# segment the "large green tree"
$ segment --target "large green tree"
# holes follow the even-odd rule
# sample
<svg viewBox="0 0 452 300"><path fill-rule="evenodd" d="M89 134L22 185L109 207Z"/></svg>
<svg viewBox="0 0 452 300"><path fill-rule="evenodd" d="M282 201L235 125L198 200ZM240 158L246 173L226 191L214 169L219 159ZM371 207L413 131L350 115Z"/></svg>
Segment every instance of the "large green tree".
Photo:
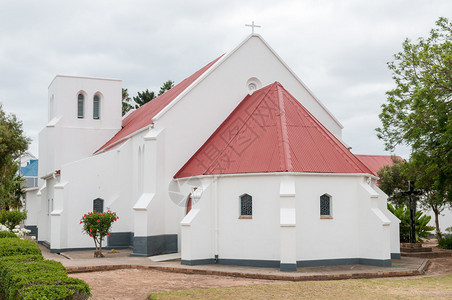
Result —
<svg viewBox="0 0 452 300"><path fill-rule="evenodd" d="M425 188L425 184L430 184L438 200L452 202L452 107L451 103L452 93L452 23L445 18L439 18L434 27L427 38L419 38L415 43L407 39L403 42L403 50L394 55L394 61L387 64L393 73L393 78L397 87L387 92L387 102L382 105L382 111L379 116L382 123L381 127L377 129L378 137L384 140L387 150L393 151L397 145L404 144L411 147L413 163L418 171L416 181L417 188Z"/></svg>
<svg viewBox="0 0 452 300"><path fill-rule="evenodd" d="M380 188L388 195L388 200L398 208L408 206L408 199L406 196L402 196L401 192L409 190L409 181L414 182L417 190L421 191L422 194L417 198L418 205L424 210L432 210L434 214L434 218L437 238L442 239L439 222L439 214L451 204L444 199L440 193L434 189L434 178L430 178L423 176L424 158L413 155L409 161L405 161L392 157L393 163L391 166L387 165L381 168L378 172L379 179L378 183Z"/></svg>
<svg viewBox="0 0 452 300"><path fill-rule="evenodd" d="M18 120L14 114L6 114L3 110L1 102L0 105L0 203L1 209L20 206L17 202L17 182L21 180L16 175L18 167L16 160L19 157L27 150L30 140L24 134L22 127L22 122Z"/></svg>
<svg viewBox="0 0 452 300"><path fill-rule="evenodd" d="M391 165L386 165L381 168L377 173L379 178L378 183L379 188L385 192L388 196L388 201L389 201L398 207L401 205L406 203L406 197L401 196L401 192L408 189L408 179L405 174L405 162L397 157L395 155L391 157L393 164Z"/></svg>

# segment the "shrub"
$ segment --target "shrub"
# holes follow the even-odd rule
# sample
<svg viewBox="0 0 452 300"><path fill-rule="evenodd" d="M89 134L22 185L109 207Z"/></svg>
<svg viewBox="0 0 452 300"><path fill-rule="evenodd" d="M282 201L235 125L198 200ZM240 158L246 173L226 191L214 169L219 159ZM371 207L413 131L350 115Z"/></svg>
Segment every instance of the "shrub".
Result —
<svg viewBox="0 0 452 300"><path fill-rule="evenodd" d="M25 220L27 217L27 212L25 211L9 210L11 211L2 210L0 214L0 223L6 225L9 229L11 231L18 225L19 225L21 221Z"/></svg>
<svg viewBox="0 0 452 300"><path fill-rule="evenodd" d="M6 256L21 255L41 255L41 251L36 243L32 241L19 239L17 238L4 238L0 239L0 257Z"/></svg>
<svg viewBox="0 0 452 300"><path fill-rule="evenodd" d="M80 221L83 226L83 232L93 238L96 250L95 249L94 256L97 257L103 257L102 250L102 242L105 237L110 235L109 231L110 231L112 224L119 219L115 212L108 211L104 213L100 213L95 211L84 215Z"/></svg>
<svg viewBox="0 0 452 300"><path fill-rule="evenodd" d="M0 288L2 292L2 299L87 299L90 295L89 286L83 281L75 278L71 278L67 276L65 267L59 262L48 260L35 260L34 262L32 257L18 259L23 263L6 259L0 261Z"/></svg>
<svg viewBox="0 0 452 300"><path fill-rule="evenodd" d="M4 231L0 231L0 238L17 238L16 234L12 232Z"/></svg>
<svg viewBox="0 0 452 300"><path fill-rule="evenodd" d="M400 206L396 208L392 205L388 203L388 210L398 218L401 222L399 226L400 234L400 242L409 242L410 222L410 211L408 207L404 205L400 205ZM415 216L415 228L416 242L418 242L423 238L427 238L435 228L427 225L431 219L431 217L427 215L423 215L422 211L416 211Z"/></svg>
<svg viewBox="0 0 452 300"><path fill-rule="evenodd" d="M438 245L440 248L447 249L452 249L452 236L446 236L448 237L444 237L438 241Z"/></svg>

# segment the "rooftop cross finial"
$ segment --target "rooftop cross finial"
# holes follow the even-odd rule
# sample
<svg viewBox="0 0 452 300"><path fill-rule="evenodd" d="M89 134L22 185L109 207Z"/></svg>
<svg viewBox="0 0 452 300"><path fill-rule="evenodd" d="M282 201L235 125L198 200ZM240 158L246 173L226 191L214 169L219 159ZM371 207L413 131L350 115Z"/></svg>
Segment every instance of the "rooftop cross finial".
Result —
<svg viewBox="0 0 452 300"><path fill-rule="evenodd" d="M251 25L249 24L245 24L245 26L253 28L252 29L252 34L254 34L254 28L259 28L262 26L256 25L255 26L254 22L253 20Z"/></svg>

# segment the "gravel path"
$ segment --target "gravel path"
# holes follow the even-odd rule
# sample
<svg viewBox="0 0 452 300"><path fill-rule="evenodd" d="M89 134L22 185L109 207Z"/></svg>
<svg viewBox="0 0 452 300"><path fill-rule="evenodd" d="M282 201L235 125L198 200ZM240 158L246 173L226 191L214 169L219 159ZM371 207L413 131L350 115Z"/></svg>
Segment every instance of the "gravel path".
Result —
<svg viewBox="0 0 452 300"><path fill-rule="evenodd" d="M91 288L93 299L145 299L148 294L152 292L156 292L176 290L183 290L222 287L250 285L257 284L265 284L282 283L285 281L277 281L253 279L208 275L187 274L167 272L147 269L123 269L121 270L70 274L69 276L79 278L86 281ZM446 258L437 258L431 259L432 263L427 273L427 277L434 277L452 274L452 257Z"/></svg>
<svg viewBox="0 0 452 300"><path fill-rule="evenodd" d="M125 299L146 299L147 295L152 292L209 288L250 285L257 284L282 283L282 281L261 280L209 275L185 274L146 269L123 269L111 271L82 273L69 274L69 276L81 279L88 283L91 288L91 292L93 295L93 299Z"/></svg>

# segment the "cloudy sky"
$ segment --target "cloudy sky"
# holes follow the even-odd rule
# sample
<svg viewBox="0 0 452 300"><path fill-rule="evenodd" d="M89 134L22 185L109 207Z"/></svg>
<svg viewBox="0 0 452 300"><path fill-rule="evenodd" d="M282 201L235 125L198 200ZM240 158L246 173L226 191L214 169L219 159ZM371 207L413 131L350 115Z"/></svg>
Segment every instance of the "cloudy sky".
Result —
<svg viewBox="0 0 452 300"><path fill-rule="evenodd" d="M385 154L383 142L377 139L374 129L380 125L378 115L385 100L385 92L394 86L386 64L399 51L404 38L414 39L427 35L440 15L452 19L452 0L389 0L367 1L362 0L274 1L254 0L242 1L224 0L132 1L92 0L66 1L2 0L0 6L0 101L7 112L16 114L23 122L26 134L33 139L30 149L33 154L38 155L38 133L45 126L47 118L47 87L56 74L115 78L122 79L131 96L145 89L158 91L160 84L169 79L177 83L219 55L232 49L250 33L250 29L243 25L253 20L262 27L256 30L272 47L338 119L344 125L343 138L358 154ZM399 147L396 152L406 158L410 155L407 148Z"/></svg>

